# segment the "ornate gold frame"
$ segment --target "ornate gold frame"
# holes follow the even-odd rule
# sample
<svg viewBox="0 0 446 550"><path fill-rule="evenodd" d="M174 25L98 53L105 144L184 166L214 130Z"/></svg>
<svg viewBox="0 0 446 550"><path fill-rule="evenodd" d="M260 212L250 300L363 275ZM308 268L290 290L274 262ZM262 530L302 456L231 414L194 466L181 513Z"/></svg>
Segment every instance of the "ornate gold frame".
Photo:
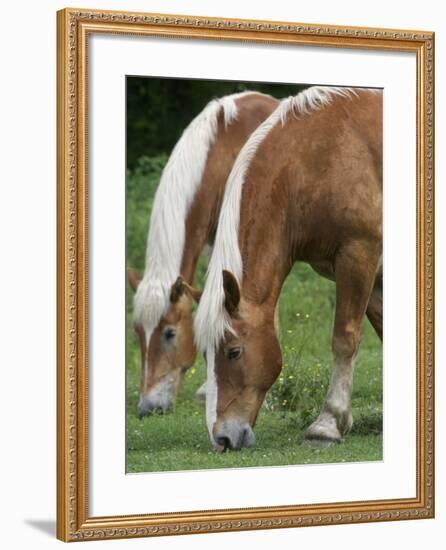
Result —
<svg viewBox="0 0 446 550"><path fill-rule="evenodd" d="M57 59L58 133L57 169L58 173L57 209L58 223L58 408L57 535L61 540L68 541L259 529L424 518L434 517L434 210L434 34L427 32L257 21L75 9L58 11ZM87 133L87 72L88 38L91 33L127 34L276 43L405 51L415 52L417 57L417 485L416 498L375 501L190 512L111 517L90 517L88 511L88 428L87 405L88 377L87 350L88 346L87 285L88 216Z"/></svg>

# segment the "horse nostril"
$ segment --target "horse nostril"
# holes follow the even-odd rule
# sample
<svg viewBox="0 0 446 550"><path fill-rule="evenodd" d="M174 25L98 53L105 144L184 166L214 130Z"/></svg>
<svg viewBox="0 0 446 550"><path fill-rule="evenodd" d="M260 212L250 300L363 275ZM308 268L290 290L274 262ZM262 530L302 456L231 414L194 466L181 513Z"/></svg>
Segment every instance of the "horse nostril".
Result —
<svg viewBox="0 0 446 550"><path fill-rule="evenodd" d="M231 448L230 440L228 437L224 436L220 436L216 438L216 441L219 446L223 447L223 452L227 451L226 450Z"/></svg>

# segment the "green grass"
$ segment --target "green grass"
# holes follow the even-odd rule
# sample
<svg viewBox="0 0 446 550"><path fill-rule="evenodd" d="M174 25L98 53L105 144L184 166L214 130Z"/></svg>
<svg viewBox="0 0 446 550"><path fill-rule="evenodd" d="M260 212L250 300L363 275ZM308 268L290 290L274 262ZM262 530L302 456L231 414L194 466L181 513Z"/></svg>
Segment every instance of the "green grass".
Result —
<svg viewBox="0 0 446 550"><path fill-rule="evenodd" d="M289 275L282 291L280 302L280 336L284 362L282 373L270 391L259 415L255 430L256 448L219 454L210 449L206 428L204 404L194 402L194 394L205 379L205 362L199 357L194 367L188 371L173 414L156 415L139 420L137 414L140 368L140 352L132 331L132 296L129 290L127 304L127 471L132 472L182 470L296 464L370 461L382 459L382 345L367 320L364 324L364 331L354 376L354 386L352 399L354 422L352 431L343 444L317 449L303 445L303 435L306 427L316 418L325 397L331 369L331 335L334 311L334 284L320 277L304 264L297 264ZM165 156L152 159L142 159L135 171L128 174L127 199L127 264L143 270L146 234L153 194L159 179L159 174L165 161ZM197 285L202 286L205 264L202 260L197 275Z"/></svg>

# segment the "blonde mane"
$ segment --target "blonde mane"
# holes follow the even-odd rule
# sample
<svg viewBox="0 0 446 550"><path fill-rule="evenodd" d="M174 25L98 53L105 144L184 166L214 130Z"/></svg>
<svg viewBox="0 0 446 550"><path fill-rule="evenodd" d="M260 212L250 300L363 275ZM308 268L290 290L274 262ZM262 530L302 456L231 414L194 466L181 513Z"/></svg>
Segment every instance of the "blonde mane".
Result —
<svg viewBox="0 0 446 550"><path fill-rule="evenodd" d="M231 125L238 117L237 98L254 92L247 91L212 100L196 118L188 126L175 146L163 171L154 200L147 241L145 271L134 298L134 321L143 326L148 337L155 328L169 307L171 287L180 273L182 259L185 242L185 227L186 217L202 179L209 151L215 141L218 127L218 115L223 111L225 126Z"/></svg>

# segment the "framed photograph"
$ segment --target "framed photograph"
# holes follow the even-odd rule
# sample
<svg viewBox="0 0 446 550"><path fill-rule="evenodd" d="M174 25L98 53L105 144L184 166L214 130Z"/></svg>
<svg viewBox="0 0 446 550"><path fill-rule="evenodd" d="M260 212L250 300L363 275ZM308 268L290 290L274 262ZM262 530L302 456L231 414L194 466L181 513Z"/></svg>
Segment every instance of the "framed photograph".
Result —
<svg viewBox="0 0 446 550"><path fill-rule="evenodd" d="M57 537L72 541L430 518L434 517L434 194L434 39L433 32L363 28L75 9L58 11L58 470Z"/></svg>

